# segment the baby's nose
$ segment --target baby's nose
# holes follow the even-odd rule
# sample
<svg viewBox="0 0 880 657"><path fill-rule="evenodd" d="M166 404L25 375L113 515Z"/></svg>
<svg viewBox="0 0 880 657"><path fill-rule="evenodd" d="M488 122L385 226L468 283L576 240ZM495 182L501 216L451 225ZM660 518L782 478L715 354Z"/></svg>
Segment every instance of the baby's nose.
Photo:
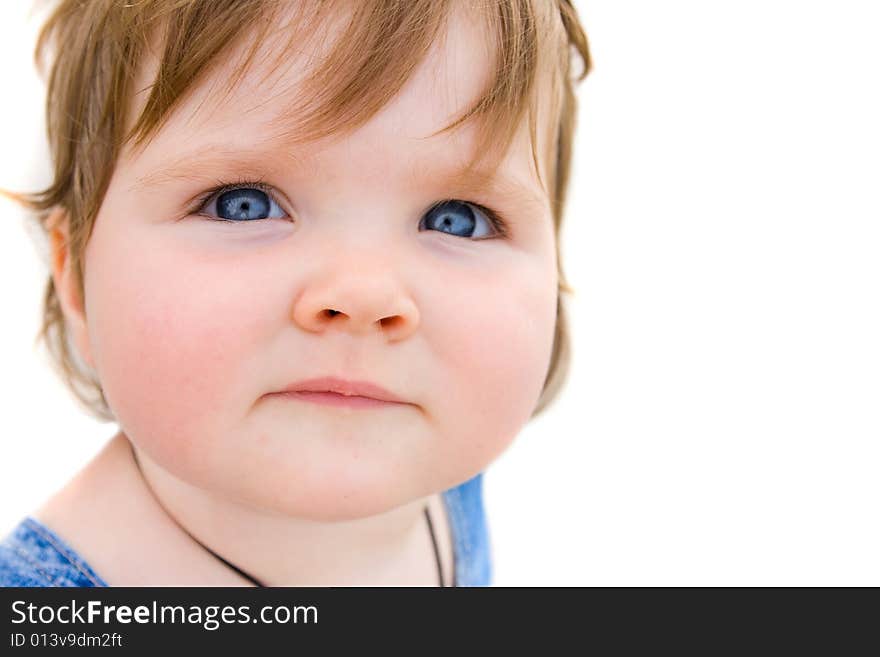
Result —
<svg viewBox="0 0 880 657"><path fill-rule="evenodd" d="M311 332L320 332L332 329L337 329L359 334L381 333L390 339L402 339L411 334L418 326L420 314L414 301L401 282L392 276L384 276L370 280L360 277L354 277L336 272L336 274L315 282L304 290L296 302L293 313L293 320L302 328Z"/></svg>

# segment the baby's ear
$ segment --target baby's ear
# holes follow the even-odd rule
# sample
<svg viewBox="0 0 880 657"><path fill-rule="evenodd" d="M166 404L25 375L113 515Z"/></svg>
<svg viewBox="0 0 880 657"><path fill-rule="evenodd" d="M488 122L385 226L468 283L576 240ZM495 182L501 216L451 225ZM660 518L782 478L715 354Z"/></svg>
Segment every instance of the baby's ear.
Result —
<svg viewBox="0 0 880 657"><path fill-rule="evenodd" d="M94 368L89 345L89 341L83 305L70 264L68 216L64 208L57 206L51 210L46 222L48 233L51 271L57 296L62 310L69 335L79 354L86 364Z"/></svg>

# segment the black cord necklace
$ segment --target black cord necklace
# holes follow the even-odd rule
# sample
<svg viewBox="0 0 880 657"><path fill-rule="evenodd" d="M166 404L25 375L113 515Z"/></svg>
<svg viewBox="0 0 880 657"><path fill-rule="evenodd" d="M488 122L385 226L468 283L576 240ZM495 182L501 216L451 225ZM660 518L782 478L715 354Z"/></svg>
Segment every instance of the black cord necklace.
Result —
<svg viewBox="0 0 880 657"><path fill-rule="evenodd" d="M130 444L132 454L142 480L155 500L172 521L197 544L221 562L257 587L265 587L265 585L255 578L228 561L209 548L196 538L173 517L161 502L147 482L133 446ZM435 556L440 588L445 586L442 566L437 541L427 505L424 509L424 513L428 526ZM453 582L451 586L455 587L455 570L453 565Z"/></svg>

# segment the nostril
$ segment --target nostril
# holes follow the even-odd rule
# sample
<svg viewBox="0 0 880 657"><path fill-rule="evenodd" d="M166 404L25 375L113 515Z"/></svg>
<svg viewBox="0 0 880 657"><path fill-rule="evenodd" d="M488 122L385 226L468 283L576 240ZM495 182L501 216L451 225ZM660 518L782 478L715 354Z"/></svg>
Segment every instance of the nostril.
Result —
<svg viewBox="0 0 880 657"><path fill-rule="evenodd" d="M328 309L324 312L329 316L334 316L340 312L332 309Z"/></svg>

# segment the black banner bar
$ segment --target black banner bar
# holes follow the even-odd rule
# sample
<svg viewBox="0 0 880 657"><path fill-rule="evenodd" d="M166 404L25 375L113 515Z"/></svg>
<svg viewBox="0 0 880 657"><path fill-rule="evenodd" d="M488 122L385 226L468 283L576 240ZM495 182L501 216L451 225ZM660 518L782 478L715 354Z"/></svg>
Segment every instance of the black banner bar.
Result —
<svg viewBox="0 0 880 657"><path fill-rule="evenodd" d="M38 649L105 648L110 652L185 649L244 650L279 647L320 649L324 655L351 649L352 642L365 649L407 645L413 650L448 648L460 651L484 640L497 644L531 638L544 648L539 654L571 653L602 645L622 654L646 646L701 647L711 652L718 647L790 649L801 639L814 648L825 646L837 654L848 645L877 648L873 628L877 614L877 594L875 589L645 588L264 588L119 588L0 588L0 654L13 655Z"/></svg>

